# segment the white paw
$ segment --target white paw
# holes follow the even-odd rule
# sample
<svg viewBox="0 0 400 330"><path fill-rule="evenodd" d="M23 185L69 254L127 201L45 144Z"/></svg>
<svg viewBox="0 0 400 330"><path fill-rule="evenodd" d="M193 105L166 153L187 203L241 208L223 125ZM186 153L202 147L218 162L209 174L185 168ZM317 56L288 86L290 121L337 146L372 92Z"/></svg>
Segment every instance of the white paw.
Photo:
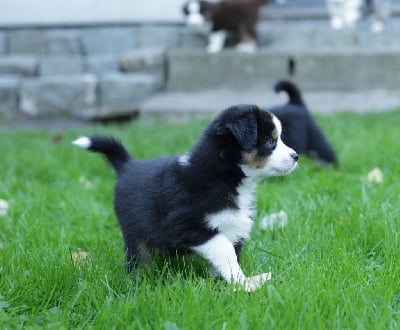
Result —
<svg viewBox="0 0 400 330"><path fill-rule="evenodd" d="M236 46L236 50L240 52L247 53L255 53L257 50L257 46L253 44L249 43L240 43Z"/></svg>
<svg viewBox="0 0 400 330"><path fill-rule="evenodd" d="M242 284L241 285L241 289L245 290L247 292L252 292L260 288L266 281L271 280L272 276L271 272L267 272L269 273L265 273L250 277L246 278Z"/></svg>
<svg viewBox="0 0 400 330"><path fill-rule="evenodd" d="M344 24L343 23L341 19L337 18L332 18L330 24L331 22L331 27L336 30L338 30L342 29Z"/></svg>
<svg viewBox="0 0 400 330"><path fill-rule="evenodd" d="M384 24L380 21L374 21L372 24L371 28L373 32L377 33L381 33L384 29Z"/></svg>
<svg viewBox="0 0 400 330"><path fill-rule="evenodd" d="M211 45L210 44L207 48L207 52L210 53L217 53L221 51L222 49L222 47L218 47Z"/></svg>

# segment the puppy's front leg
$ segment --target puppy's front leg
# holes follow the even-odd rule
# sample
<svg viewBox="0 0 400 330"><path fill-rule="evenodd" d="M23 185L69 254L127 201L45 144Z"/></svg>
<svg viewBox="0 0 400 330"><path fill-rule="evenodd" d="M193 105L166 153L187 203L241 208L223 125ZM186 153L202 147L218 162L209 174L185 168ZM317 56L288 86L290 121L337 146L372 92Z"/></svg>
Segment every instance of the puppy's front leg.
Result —
<svg viewBox="0 0 400 330"><path fill-rule="evenodd" d="M229 283L233 283L238 285L248 293L257 289L266 281L271 279L271 273L266 273L247 278L240 267L237 258L234 247L230 241L222 234L218 234L202 245L192 247L192 249L208 261L214 269L216 271Z"/></svg>
<svg viewBox="0 0 400 330"><path fill-rule="evenodd" d="M209 36L209 43L207 47L207 51L210 53L217 53L221 51L223 49L227 33L224 31L220 30L220 31L211 32Z"/></svg>

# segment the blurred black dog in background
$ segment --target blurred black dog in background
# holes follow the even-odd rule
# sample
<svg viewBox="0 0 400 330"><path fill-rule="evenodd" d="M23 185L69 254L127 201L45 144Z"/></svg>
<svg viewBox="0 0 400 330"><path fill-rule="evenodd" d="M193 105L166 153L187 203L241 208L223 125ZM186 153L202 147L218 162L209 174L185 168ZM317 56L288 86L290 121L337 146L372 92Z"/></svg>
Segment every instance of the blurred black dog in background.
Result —
<svg viewBox="0 0 400 330"><path fill-rule="evenodd" d="M285 91L289 95L289 100L287 104L280 106L265 108L267 110L275 114L281 122L283 127L282 140L290 147L300 154L304 154L326 165L332 164L337 165L338 160L334 149L328 141L325 135L312 116L304 102L300 91L296 85L289 81L279 81L274 88L275 92Z"/></svg>

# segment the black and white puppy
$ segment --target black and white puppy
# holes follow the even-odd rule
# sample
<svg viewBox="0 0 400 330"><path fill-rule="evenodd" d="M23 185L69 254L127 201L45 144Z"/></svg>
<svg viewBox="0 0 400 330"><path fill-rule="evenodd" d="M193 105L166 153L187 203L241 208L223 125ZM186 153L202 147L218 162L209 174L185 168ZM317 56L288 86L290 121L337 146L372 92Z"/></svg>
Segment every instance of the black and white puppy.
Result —
<svg viewBox="0 0 400 330"><path fill-rule="evenodd" d="M183 12L188 26L193 26L200 27L207 23L211 24L207 49L209 53L215 53L221 51L224 46L228 31L239 35L239 43L236 48L240 51L247 52L254 52L257 48L257 38L256 25L258 21L260 7L269 0L232 0L210 1L188 0L183 7Z"/></svg>
<svg viewBox="0 0 400 330"><path fill-rule="evenodd" d="M335 150L329 142L322 130L315 121L303 100L301 93L295 84L289 81L279 81L274 88L276 92L285 91L289 97L288 103L281 106L271 107L264 109L273 113L281 121L283 129L282 140L290 147L300 154L305 154L314 159L324 164L337 164L337 158Z"/></svg>
<svg viewBox="0 0 400 330"><path fill-rule="evenodd" d="M147 263L154 248L168 253L194 252L206 259L214 271L227 281L247 291L253 291L271 278L270 272L247 278L238 263L238 258L244 242L249 238L253 223L252 217L255 211L256 185L259 180L265 177L287 175L297 167L298 156L295 151L285 145L280 138L282 128L278 119L273 115L253 105L239 105L226 109L208 125L197 144L185 155L138 160L130 156L122 144L111 137L81 137L73 142L76 146L105 155L117 174L114 204L116 213L125 242L127 264L130 271L137 263Z"/></svg>

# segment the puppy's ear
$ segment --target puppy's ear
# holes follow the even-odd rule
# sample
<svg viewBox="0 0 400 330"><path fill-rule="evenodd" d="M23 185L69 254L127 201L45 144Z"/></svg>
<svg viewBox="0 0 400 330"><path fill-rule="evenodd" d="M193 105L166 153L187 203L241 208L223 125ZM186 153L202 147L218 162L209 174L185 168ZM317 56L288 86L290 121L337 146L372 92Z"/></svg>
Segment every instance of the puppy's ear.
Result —
<svg viewBox="0 0 400 330"><path fill-rule="evenodd" d="M245 116L232 122L226 124L217 131L217 134L220 135L230 132L235 138L243 150L251 150L255 148L257 141L257 120L253 114L249 114Z"/></svg>

